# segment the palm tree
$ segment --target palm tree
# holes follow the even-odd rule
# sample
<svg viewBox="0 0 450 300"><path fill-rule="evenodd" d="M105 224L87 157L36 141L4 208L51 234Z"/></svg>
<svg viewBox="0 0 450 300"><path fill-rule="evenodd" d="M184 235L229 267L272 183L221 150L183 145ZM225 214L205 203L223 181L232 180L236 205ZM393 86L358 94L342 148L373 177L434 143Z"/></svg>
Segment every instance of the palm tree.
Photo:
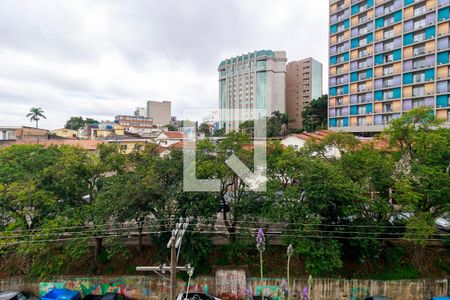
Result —
<svg viewBox="0 0 450 300"><path fill-rule="evenodd" d="M38 128L38 123L41 118L47 119L46 118L44 114L44 111L40 108L32 107L30 110L30 111L26 116L30 118L30 122L35 121L36 123L36 128Z"/></svg>

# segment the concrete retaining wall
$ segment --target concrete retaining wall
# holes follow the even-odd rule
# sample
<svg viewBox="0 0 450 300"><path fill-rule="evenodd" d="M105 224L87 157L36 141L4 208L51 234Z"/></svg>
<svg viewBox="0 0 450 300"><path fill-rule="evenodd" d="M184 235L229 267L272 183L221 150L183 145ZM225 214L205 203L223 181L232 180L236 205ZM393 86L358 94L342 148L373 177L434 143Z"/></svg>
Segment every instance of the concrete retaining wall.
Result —
<svg viewBox="0 0 450 300"><path fill-rule="evenodd" d="M65 277L46 282L30 281L22 277L7 278L0 280L0 290L28 290L37 295L42 294L54 287L63 287L80 291L81 295L90 294L103 294L109 291L115 291L133 299L147 299L156 300L167 299L168 290L166 281L159 277L141 276L124 276L120 277L97 277L93 278L77 277ZM318 279L314 279L314 283L311 291L310 300L339 300L343 299L354 300L361 300L370 295L385 295L394 300L425 300L433 296L445 296L449 294L449 279L435 280L410 280L388 281L364 280ZM284 300L281 296L281 279L269 279L262 281L251 278L246 280L247 287L258 293L264 287L266 296L270 295L276 300ZM192 281L190 290L203 291L216 295L215 277L199 277ZM243 299L241 287L231 277L225 286L220 287L230 289L225 293L217 296L221 296L223 300L238 299ZM294 292L292 299L301 299L301 292L306 285L306 279L294 279L292 283ZM178 285L179 293L185 289L185 283L179 280Z"/></svg>

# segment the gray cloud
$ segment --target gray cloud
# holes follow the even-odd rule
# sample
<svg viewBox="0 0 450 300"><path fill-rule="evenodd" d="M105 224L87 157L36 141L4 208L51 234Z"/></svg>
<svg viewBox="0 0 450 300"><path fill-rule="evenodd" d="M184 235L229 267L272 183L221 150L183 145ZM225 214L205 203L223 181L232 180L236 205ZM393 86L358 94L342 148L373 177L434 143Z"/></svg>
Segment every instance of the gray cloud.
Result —
<svg viewBox="0 0 450 300"><path fill-rule="evenodd" d="M111 0L3 0L0 12L0 111L0 125L29 125L25 116L30 107L38 106L43 108L49 118L41 123L43 127L52 128L61 127L71 115L80 115L102 119L112 119L115 114L131 113L136 106L143 106L148 99L173 101L173 113L179 116L185 107L213 107L217 105L217 66L222 59L258 49L286 50L289 60L296 60L311 56L323 62L325 72L327 59L328 1L292 0L273 1L267 0L163 0L133 0L129 1Z"/></svg>

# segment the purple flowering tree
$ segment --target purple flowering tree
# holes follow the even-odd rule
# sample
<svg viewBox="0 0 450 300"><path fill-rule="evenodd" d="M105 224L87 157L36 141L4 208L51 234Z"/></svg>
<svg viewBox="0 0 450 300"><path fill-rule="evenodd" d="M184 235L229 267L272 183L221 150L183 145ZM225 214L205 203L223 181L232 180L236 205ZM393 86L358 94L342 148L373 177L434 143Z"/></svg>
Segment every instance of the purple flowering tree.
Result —
<svg viewBox="0 0 450 300"><path fill-rule="evenodd" d="M260 268L261 284L263 281L263 253L265 250L265 237L262 228L259 228L258 233L256 238L256 242L257 250L259 251L260 255ZM264 298L264 286L262 286L262 290L261 294L263 300Z"/></svg>

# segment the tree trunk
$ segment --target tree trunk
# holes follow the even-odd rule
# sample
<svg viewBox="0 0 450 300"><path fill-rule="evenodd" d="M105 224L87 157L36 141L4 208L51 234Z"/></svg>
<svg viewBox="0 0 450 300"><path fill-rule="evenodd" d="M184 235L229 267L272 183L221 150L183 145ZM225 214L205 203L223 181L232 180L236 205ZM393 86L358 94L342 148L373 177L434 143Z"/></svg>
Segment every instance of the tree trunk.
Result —
<svg viewBox="0 0 450 300"><path fill-rule="evenodd" d="M95 237L95 260L98 262L101 252L102 248L102 244L103 238L101 238L97 237L96 239Z"/></svg>
<svg viewBox="0 0 450 300"><path fill-rule="evenodd" d="M143 236L142 234L143 228L141 227L138 228L139 236L139 249L141 253L143 250Z"/></svg>

